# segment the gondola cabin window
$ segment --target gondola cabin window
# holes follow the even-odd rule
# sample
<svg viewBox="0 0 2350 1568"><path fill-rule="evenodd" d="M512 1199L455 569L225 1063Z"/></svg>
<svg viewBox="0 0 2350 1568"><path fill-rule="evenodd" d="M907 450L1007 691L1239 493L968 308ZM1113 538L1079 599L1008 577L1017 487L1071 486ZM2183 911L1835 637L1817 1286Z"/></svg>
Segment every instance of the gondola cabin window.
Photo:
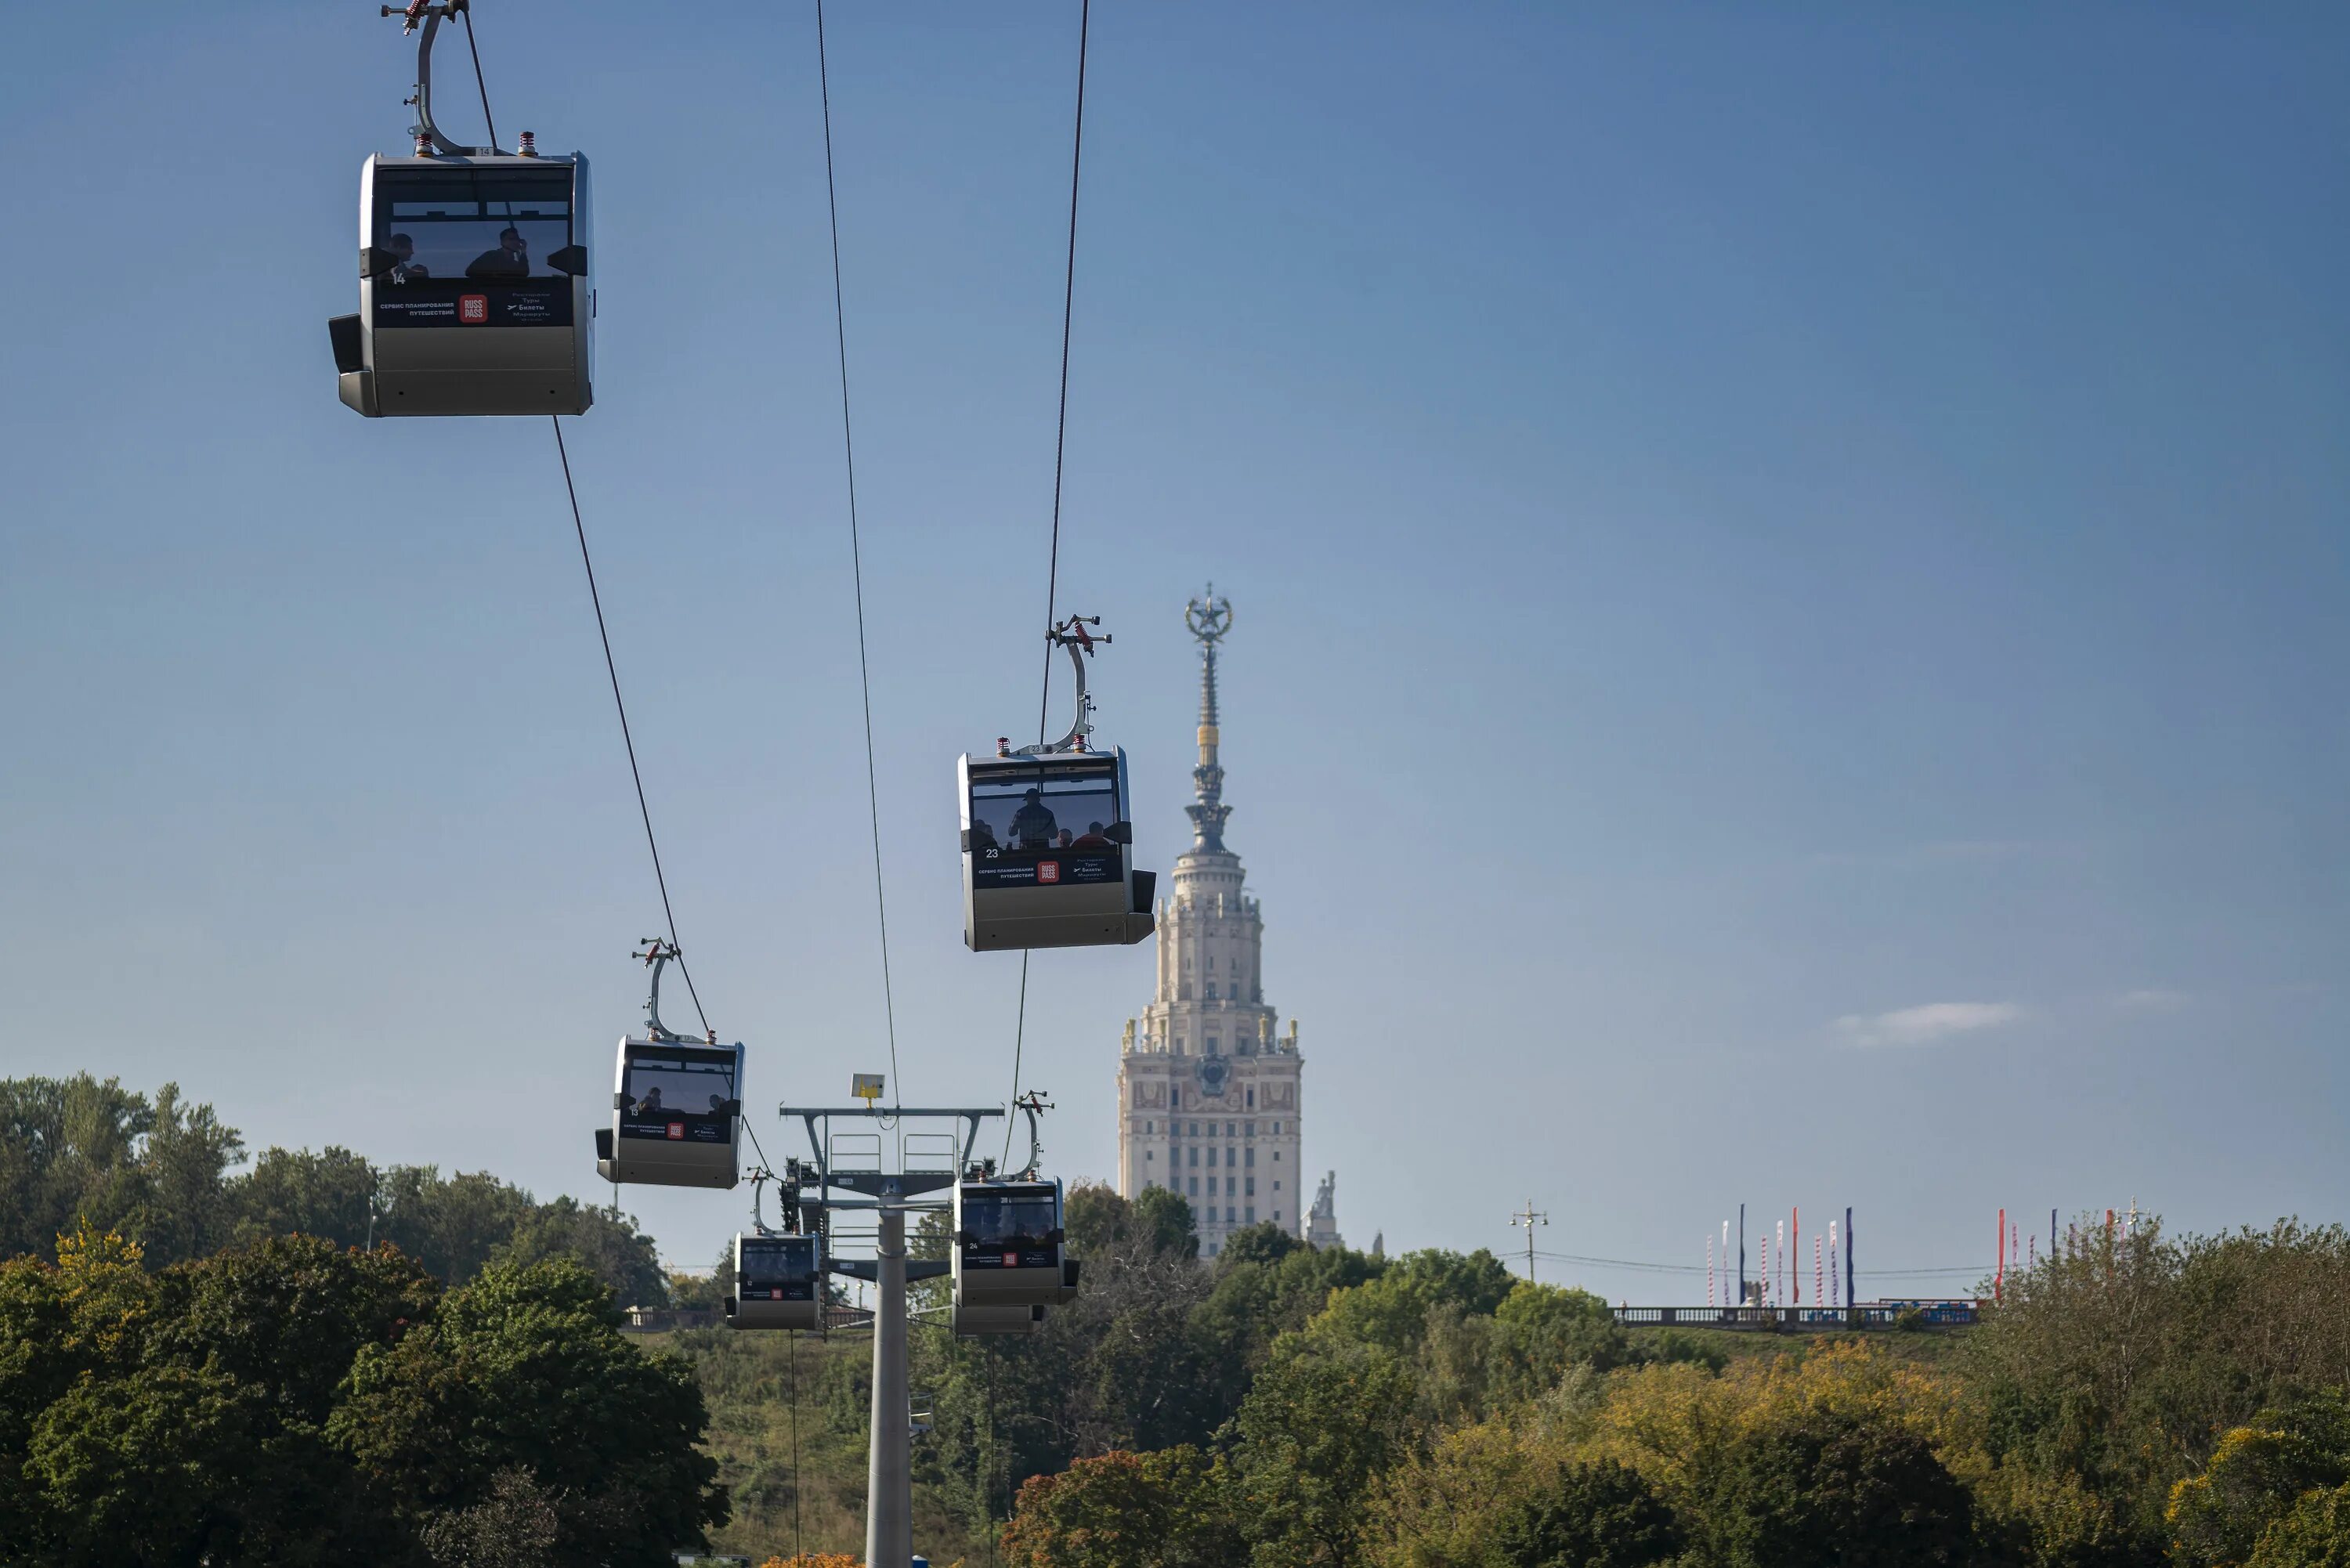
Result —
<svg viewBox="0 0 2350 1568"><path fill-rule="evenodd" d="M722 1142L729 1140L736 1097L733 1058L732 1053L639 1052L630 1054L624 1076L619 1127L625 1136L662 1137L671 1141Z"/></svg>
<svg viewBox="0 0 2350 1568"><path fill-rule="evenodd" d="M1085 885L1124 880L1121 843L1131 833L1119 810L1115 760L1104 756L1097 763L1073 764L1063 759L1051 767L993 768L972 778L970 803L973 885L976 888Z"/></svg>

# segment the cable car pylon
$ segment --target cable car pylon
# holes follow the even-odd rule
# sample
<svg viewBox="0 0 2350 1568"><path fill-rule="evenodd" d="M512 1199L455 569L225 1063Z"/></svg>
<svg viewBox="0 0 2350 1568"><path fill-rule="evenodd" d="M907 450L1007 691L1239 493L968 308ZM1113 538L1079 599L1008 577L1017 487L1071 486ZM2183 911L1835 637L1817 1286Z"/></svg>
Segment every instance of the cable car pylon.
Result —
<svg viewBox="0 0 2350 1568"><path fill-rule="evenodd" d="M863 1281L875 1286L866 1556L869 1564L906 1564L911 1556L907 1285L951 1275L956 1282L949 1315L954 1333L964 1335L1034 1331L1049 1305L1065 1303L1076 1295L1077 1270L1064 1255L1061 1183L1040 1176L1042 1147L1037 1117L1050 1104L1035 1092L1014 1103L1029 1123L1028 1164L1008 1178L975 1151L983 1121L1006 1115L1003 1107L882 1107L878 1094L853 1106L778 1106L778 1116L801 1119L814 1155L813 1170L800 1166L802 1229L824 1239L820 1271ZM958 1132L906 1133L893 1169L881 1158L887 1141L875 1132L871 1148L836 1149L835 1118L867 1124L951 1123ZM942 1210L953 1216L950 1260L914 1260L909 1254L906 1215ZM856 1260L835 1255L833 1210L872 1213L878 1221L874 1257Z"/></svg>

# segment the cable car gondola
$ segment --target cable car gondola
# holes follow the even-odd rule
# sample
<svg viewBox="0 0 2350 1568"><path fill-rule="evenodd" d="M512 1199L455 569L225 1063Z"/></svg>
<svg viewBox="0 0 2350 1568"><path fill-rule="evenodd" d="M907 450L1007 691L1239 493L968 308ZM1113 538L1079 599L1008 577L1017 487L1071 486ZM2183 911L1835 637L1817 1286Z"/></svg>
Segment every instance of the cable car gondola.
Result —
<svg viewBox="0 0 2350 1568"><path fill-rule="evenodd" d="M523 131L517 152L458 145L433 126L430 108L430 53L434 31L458 2L415 8L425 25L419 53L415 156L370 156L363 166L359 202L359 311L329 321L341 401L365 416L579 414L592 402L590 343L596 301L590 277L588 164L582 154L538 156L532 133Z"/></svg>
<svg viewBox="0 0 2350 1568"><path fill-rule="evenodd" d="M1055 744L1013 751L1002 738L993 757L962 756L959 767L967 945L974 950L1133 944L1152 933L1155 873L1133 868L1126 755L1121 748L1101 751L1088 747L1090 698L1086 686L1084 657L1100 641L1085 629L1099 621L1072 618L1047 635L1068 651L1076 673L1076 719L1069 733Z"/></svg>
<svg viewBox="0 0 2350 1568"><path fill-rule="evenodd" d="M619 1046L610 1126L596 1128L598 1174L608 1181L729 1189L738 1183L743 1046L690 1041L663 1028L658 1015L658 989L661 968L678 953L675 947L654 940L640 957L653 967L645 1037L624 1036Z"/></svg>
<svg viewBox="0 0 2350 1568"><path fill-rule="evenodd" d="M1075 1260L1065 1260L1060 1182L1024 1177L1013 1179L972 1178L957 1183L953 1208L952 1300L957 1308L1059 1304L1075 1298L1077 1271Z"/></svg>
<svg viewBox="0 0 2350 1568"><path fill-rule="evenodd" d="M819 1333L825 1326L822 1281L816 1238L811 1235L745 1234L735 1237L732 1292L725 1301L728 1325L740 1330L795 1330Z"/></svg>

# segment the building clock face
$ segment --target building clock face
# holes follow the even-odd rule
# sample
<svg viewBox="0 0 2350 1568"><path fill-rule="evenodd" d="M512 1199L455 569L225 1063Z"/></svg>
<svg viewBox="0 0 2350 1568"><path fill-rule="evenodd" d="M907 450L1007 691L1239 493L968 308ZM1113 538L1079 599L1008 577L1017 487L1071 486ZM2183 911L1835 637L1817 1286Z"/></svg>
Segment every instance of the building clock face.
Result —
<svg viewBox="0 0 2350 1568"><path fill-rule="evenodd" d="M1196 1075L1203 1094L1211 1098L1222 1096L1228 1083L1231 1071L1230 1063L1222 1056L1206 1056L1200 1058L1196 1069Z"/></svg>

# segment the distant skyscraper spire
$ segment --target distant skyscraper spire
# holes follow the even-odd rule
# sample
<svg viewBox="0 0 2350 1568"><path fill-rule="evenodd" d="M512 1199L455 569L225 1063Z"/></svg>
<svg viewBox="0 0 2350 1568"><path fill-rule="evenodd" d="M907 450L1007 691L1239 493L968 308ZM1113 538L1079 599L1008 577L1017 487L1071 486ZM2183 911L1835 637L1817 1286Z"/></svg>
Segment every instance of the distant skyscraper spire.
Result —
<svg viewBox="0 0 2350 1568"><path fill-rule="evenodd" d="M1198 737L1199 761L1194 769L1195 802L1185 809L1195 828L1194 852L1224 853L1223 829L1232 809L1221 801L1224 773L1220 764L1216 666L1218 645L1231 628L1232 613L1228 601L1216 597L1210 582L1203 597L1189 601L1185 614L1186 625L1201 646L1201 692Z"/></svg>

